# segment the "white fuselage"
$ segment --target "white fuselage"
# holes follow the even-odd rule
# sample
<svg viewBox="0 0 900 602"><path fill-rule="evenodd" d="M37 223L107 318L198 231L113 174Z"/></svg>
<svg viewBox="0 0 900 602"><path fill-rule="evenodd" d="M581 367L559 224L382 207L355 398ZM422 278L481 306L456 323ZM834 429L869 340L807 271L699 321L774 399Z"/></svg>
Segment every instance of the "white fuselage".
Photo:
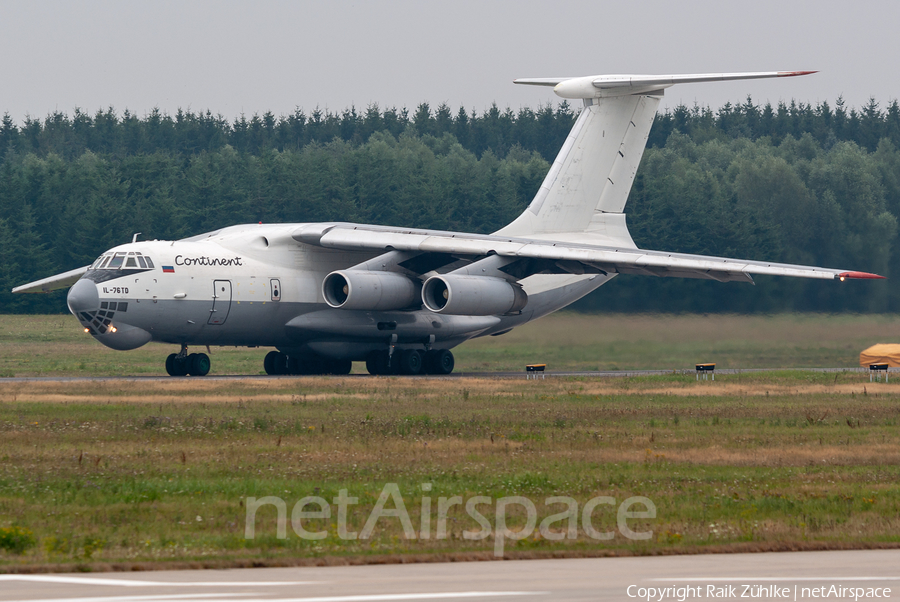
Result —
<svg viewBox="0 0 900 602"><path fill-rule="evenodd" d="M321 283L330 272L351 267L374 257L371 252L340 251L297 242L291 235L301 224L237 225L205 236L179 241L140 241L109 249L87 272L70 293L70 308L88 332L109 347L128 350L152 341L184 345L266 346L296 353L357 360L364 359L369 352L392 344L410 347L430 346L449 349L468 339L504 331L568 305L610 279L603 275L534 275L521 282L528 295L528 305L516 315L488 316L439 315L420 306L400 311L370 311L333 309L324 302ZM96 311L93 293L86 288L96 286ZM113 268L107 257L118 257Z"/></svg>

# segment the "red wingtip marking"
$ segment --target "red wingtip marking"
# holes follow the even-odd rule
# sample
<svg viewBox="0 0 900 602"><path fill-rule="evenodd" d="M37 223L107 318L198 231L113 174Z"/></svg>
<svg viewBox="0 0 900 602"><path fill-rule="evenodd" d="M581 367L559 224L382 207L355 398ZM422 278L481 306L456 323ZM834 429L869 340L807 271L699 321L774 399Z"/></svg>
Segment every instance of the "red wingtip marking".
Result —
<svg viewBox="0 0 900 602"><path fill-rule="evenodd" d="M793 71L789 72L779 72L777 77L782 77L799 76L811 74L818 73L818 71Z"/></svg>
<svg viewBox="0 0 900 602"><path fill-rule="evenodd" d="M885 277L876 274L861 272L853 271L851 272L847 272L841 273L837 276L841 279L847 278L852 279L885 279Z"/></svg>

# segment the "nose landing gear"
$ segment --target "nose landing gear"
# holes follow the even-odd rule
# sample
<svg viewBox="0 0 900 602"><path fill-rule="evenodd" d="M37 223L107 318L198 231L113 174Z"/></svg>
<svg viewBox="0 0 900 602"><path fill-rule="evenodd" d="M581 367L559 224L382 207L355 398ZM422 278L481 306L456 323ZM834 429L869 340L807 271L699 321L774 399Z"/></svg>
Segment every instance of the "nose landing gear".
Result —
<svg viewBox="0 0 900 602"><path fill-rule="evenodd" d="M183 345L179 354L171 354L166 358L165 365L167 374L171 376L205 376L209 373L211 366L211 362L209 356L204 353L187 354L187 345Z"/></svg>

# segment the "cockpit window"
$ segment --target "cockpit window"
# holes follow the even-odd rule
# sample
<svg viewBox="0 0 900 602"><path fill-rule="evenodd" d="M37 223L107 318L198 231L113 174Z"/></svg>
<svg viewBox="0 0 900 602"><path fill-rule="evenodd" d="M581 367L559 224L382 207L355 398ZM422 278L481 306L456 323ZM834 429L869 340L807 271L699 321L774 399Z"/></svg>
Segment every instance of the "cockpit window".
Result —
<svg viewBox="0 0 900 602"><path fill-rule="evenodd" d="M91 265L90 269L98 270L101 269L153 269L154 265L151 259L138 252L118 252L105 254L100 257Z"/></svg>

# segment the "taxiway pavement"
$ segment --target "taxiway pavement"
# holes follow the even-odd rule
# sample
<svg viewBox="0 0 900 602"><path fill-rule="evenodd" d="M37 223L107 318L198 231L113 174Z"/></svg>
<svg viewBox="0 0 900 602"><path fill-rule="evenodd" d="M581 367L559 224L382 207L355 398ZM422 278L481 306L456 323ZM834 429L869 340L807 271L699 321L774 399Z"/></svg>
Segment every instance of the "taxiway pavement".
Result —
<svg viewBox="0 0 900 602"><path fill-rule="evenodd" d="M144 375L140 376L49 376L45 377L33 376L0 378L0 383L31 382L99 382L122 381L169 381L173 379L185 379L198 378L204 381L255 380L284 379L288 380L308 378L308 376L296 375L273 376L269 375L210 375L203 377L173 377L165 375ZM567 377L610 378L674 374L694 374L696 370L688 369L676 370L661 370L576 371L548 371L544 373L538 373L538 378ZM517 372L457 372L444 376L431 375L399 376L403 378L438 379L497 378L526 378L526 371ZM835 373L852 372L865 374L870 371L865 368L783 368L787 370L820 373ZM745 373L770 372L780 370L775 368L769 369L729 369L716 369L715 375L732 375ZM344 376L333 376L333 378L379 378L366 374L352 374Z"/></svg>
<svg viewBox="0 0 900 602"><path fill-rule="evenodd" d="M477 601L509 601L653 600L667 602L694 600L805 600L854 599L854 593L864 592L857 600L900 600L900 550L846 551L507 561L318 567L146 572L140 573L0 575L0 601L9 602L351 602L456 600Z"/></svg>

